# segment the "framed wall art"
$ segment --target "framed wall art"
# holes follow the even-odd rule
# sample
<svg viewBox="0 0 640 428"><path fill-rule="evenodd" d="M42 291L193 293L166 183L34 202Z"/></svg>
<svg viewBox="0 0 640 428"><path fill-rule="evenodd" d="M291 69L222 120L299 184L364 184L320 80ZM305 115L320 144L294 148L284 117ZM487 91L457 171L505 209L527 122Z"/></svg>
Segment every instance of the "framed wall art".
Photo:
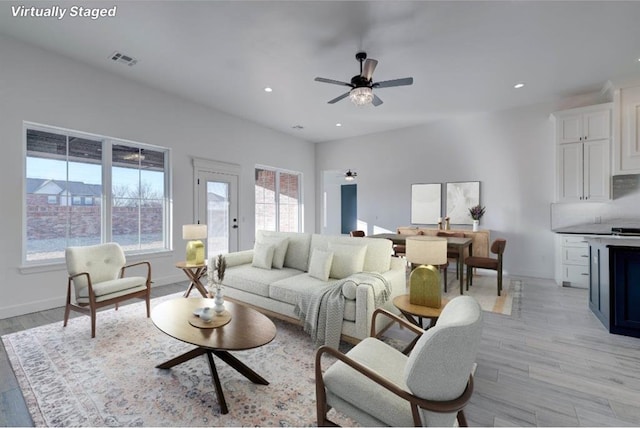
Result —
<svg viewBox="0 0 640 428"><path fill-rule="evenodd" d="M474 181L472 182L454 182L446 183L446 210L445 215L450 217L450 224L472 224L472 219L469 213L469 208L479 204L480 198L480 181Z"/></svg>
<svg viewBox="0 0 640 428"><path fill-rule="evenodd" d="M411 189L411 224L437 224L439 216L441 218L441 197L442 187L441 183L432 183L428 184L412 184Z"/></svg>

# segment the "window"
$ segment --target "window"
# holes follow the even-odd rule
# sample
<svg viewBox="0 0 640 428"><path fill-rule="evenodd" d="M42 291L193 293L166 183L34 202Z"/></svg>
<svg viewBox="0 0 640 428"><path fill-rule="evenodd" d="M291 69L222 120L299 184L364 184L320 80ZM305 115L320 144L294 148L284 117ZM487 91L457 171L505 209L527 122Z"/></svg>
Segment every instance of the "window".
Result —
<svg viewBox="0 0 640 428"><path fill-rule="evenodd" d="M26 227L24 233L23 262L34 264L62 259L66 246L95 244L112 241L118 242L128 252L158 251L169 248L168 176L168 149L160 148L50 127L25 123L26 153L25 177L26 181L25 208Z"/></svg>
<svg viewBox="0 0 640 428"><path fill-rule="evenodd" d="M255 230L267 230L293 232L301 232L301 214L302 208L300 191L301 187L301 173L281 170L265 167L256 167L255 174L256 181L255 188Z"/></svg>

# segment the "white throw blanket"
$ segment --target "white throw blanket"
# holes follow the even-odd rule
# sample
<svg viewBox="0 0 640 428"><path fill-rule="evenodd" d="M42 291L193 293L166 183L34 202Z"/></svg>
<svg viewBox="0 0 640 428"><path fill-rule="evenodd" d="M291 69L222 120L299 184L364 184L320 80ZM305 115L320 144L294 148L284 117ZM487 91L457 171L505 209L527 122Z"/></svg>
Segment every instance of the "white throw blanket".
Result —
<svg viewBox="0 0 640 428"><path fill-rule="evenodd" d="M336 349L339 345L344 314L345 298L342 292L343 284L351 282L357 286L366 285L372 287L375 307L378 307L388 300L391 295L391 285L387 279L378 273L370 272L364 272L353 275L339 282L315 289L299 293L296 300L295 312L303 323L304 331L310 334L316 346L327 345Z"/></svg>

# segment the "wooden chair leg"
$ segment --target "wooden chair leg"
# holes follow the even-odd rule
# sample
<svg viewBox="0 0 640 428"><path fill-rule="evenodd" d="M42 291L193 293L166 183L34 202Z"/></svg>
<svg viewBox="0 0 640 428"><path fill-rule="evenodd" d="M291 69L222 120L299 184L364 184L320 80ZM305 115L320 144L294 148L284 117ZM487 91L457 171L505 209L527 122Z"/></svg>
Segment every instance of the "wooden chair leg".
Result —
<svg viewBox="0 0 640 428"><path fill-rule="evenodd" d="M91 318L91 338L95 338L96 330L96 311L94 307L93 309L92 307L90 316Z"/></svg>
<svg viewBox="0 0 640 428"><path fill-rule="evenodd" d="M447 285L448 281L447 276L447 268L446 266L443 270L444 286L444 291L446 294L447 290Z"/></svg>
<svg viewBox="0 0 640 428"><path fill-rule="evenodd" d="M69 284L67 292L66 302L64 318L63 327L67 327L68 321L70 314L71 307L70 284Z"/></svg>
<svg viewBox="0 0 640 428"><path fill-rule="evenodd" d="M461 427L468 427L468 424L465 416L463 410L460 410L457 415L458 425Z"/></svg>
<svg viewBox="0 0 640 428"><path fill-rule="evenodd" d="M466 290L468 291L470 286L472 286L472 268L471 266L467 266L467 271L466 286Z"/></svg>
<svg viewBox="0 0 640 428"><path fill-rule="evenodd" d="M501 295L502 285L502 271L498 271L497 274L498 275L497 282L497 295L499 296Z"/></svg>

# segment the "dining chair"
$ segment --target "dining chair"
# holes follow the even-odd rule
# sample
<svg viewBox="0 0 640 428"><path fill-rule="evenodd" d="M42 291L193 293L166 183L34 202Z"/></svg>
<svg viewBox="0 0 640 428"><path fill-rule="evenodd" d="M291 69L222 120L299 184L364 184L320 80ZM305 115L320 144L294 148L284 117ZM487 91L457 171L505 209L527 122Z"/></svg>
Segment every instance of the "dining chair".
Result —
<svg viewBox="0 0 640 428"><path fill-rule="evenodd" d="M447 249L447 258L455 260L456 264L456 279L459 279L459 275L460 273L458 268L459 264L459 254L458 250L454 249ZM442 237L456 237L463 238L465 237L464 232L449 232L441 231L437 233L437 236ZM447 291L445 283L445 292Z"/></svg>
<svg viewBox="0 0 640 428"><path fill-rule="evenodd" d="M497 295L500 296L502 289L503 267L503 255L506 245L506 239L499 238L494 240L489 251L497 255L497 258L474 256L465 258L465 263L467 267L466 289L473 285L472 280L473 268L478 268L494 270L497 272Z"/></svg>
<svg viewBox="0 0 640 428"><path fill-rule="evenodd" d="M365 231L359 230L354 230L350 232L350 236L353 237L365 237Z"/></svg>

